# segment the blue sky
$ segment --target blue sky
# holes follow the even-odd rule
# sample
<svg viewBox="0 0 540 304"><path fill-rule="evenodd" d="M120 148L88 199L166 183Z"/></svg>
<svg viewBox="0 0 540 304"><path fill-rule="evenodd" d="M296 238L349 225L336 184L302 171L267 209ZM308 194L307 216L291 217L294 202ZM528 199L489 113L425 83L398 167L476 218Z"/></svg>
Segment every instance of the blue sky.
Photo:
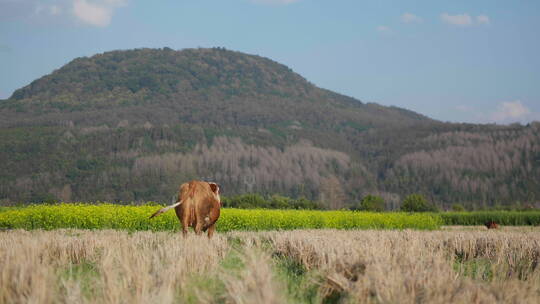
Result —
<svg viewBox="0 0 540 304"><path fill-rule="evenodd" d="M62 0L0 0L0 98L7 98L17 89L79 57L117 49L166 46L176 49L220 46L273 59L290 67L316 85L369 102L404 107L443 121L495 123L527 122L540 119L540 1L498 1L494 0L444 1L428 0L424 1L272 0Z"/></svg>

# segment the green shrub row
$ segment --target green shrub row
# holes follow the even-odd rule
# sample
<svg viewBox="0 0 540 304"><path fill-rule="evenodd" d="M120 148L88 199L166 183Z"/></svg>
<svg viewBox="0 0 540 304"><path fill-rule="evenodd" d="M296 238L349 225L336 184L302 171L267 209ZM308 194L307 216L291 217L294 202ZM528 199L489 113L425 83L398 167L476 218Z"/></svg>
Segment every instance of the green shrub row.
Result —
<svg viewBox="0 0 540 304"><path fill-rule="evenodd" d="M529 211L525 212L515 211L476 211L474 212L450 212L436 213L442 218L444 225L483 225L487 222L494 221L501 225L513 225L517 226L530 225L540 225L540 211Z"/></svg>
<svg viewBox="0 0 540 304"><path fill-rule="evenodd" d="M227 196L222 196L221 199L223 206L229 208L252 209L262 208L267 209L322 209L322 205L318 202L309 200L305 198L301 198L295 199L279 195L274 195L266 197L255 193L249 193L229 197Z"/></svg>
<svg viewBox="0 0 540 304"><path fill-rule="evenodd" d="M333 228L338 229L438 229L443 222L437 214L379 213L344 211L288 210L246 209L223 208L217 226L217 231L246 230L254 231L261 230L275 230ZM180 225L173 210L155 218L149 219L150 215L161 207L159 206L125 206L109 204L92 205L88 204L60 204L56 205L34 205L0 212L0 228L15 229L49 229L66 228L100 229L151 230L178 230Z"/></svg>

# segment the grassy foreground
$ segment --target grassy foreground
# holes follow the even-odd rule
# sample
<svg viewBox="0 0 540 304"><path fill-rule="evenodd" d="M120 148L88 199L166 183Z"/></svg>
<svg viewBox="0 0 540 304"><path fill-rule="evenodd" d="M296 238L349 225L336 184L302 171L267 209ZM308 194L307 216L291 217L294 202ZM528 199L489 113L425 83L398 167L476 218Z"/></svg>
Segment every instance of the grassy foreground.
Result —
<svg viewBox="0 0 540 304"><path fill-rule="evenodd" d="M65 230L43 231L12 230L0 232L0 303L293 303L540 303L540 229L532 226L525 229L510 227L494 231L480 230L452 231L380 230L318 230L220 233L210 240L190 233L186 239L179 234L167 232L132 232L113 230Z"/></svg>
<svg viewBox="0 0 540 304"><path fill-rule="evenodd" d="M319 229L324 228L347 229L439 229L442 223L439 215L425 214L391 213L379 213L344 211L283 210L253 209L241 209L223 208L216 229L221 232L237 230L257 231L263 230ZM9 209L0 212L0 228L17 229L43 229L48 230L62 228L100 229L118 229L134 231L141 230L161 231L166 230L179 230L179 223L173 210L151 220L148 217L161 206L125 206L109 204L92 205L88 204L59 204L57 205L34 205L26 207Z"/></svg>

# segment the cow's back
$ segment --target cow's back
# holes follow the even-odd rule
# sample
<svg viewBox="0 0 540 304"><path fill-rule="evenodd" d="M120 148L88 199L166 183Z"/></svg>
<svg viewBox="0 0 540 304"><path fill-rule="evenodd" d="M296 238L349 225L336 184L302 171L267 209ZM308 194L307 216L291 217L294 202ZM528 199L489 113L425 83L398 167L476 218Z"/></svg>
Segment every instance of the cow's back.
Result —
<svg viewBox="0 0 540 304"><path fill-rule="evenodd" d="M195 181L181 184L179 191L179 198L183 203L175 209L178 218L188 226L195 227L198 221L205 221L206 218L213 223L216 221L219 216L219 207L220 203L217 199L210 186L207 182ZM216 206L218 209L216 218Z"/></svg>

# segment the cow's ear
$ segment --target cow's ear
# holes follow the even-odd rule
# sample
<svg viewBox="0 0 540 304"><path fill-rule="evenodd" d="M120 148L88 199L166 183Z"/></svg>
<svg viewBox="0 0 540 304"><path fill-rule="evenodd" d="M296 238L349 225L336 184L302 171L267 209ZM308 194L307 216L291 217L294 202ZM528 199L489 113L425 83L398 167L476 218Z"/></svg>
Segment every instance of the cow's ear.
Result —
<svg viewBox="0 0 540 304"><path fill-rule="evenodd" d="M216 183L212 183L214 182L208 184L210 185L212 192L214 192L215 194L219 194L219 185Z"/></svg>

